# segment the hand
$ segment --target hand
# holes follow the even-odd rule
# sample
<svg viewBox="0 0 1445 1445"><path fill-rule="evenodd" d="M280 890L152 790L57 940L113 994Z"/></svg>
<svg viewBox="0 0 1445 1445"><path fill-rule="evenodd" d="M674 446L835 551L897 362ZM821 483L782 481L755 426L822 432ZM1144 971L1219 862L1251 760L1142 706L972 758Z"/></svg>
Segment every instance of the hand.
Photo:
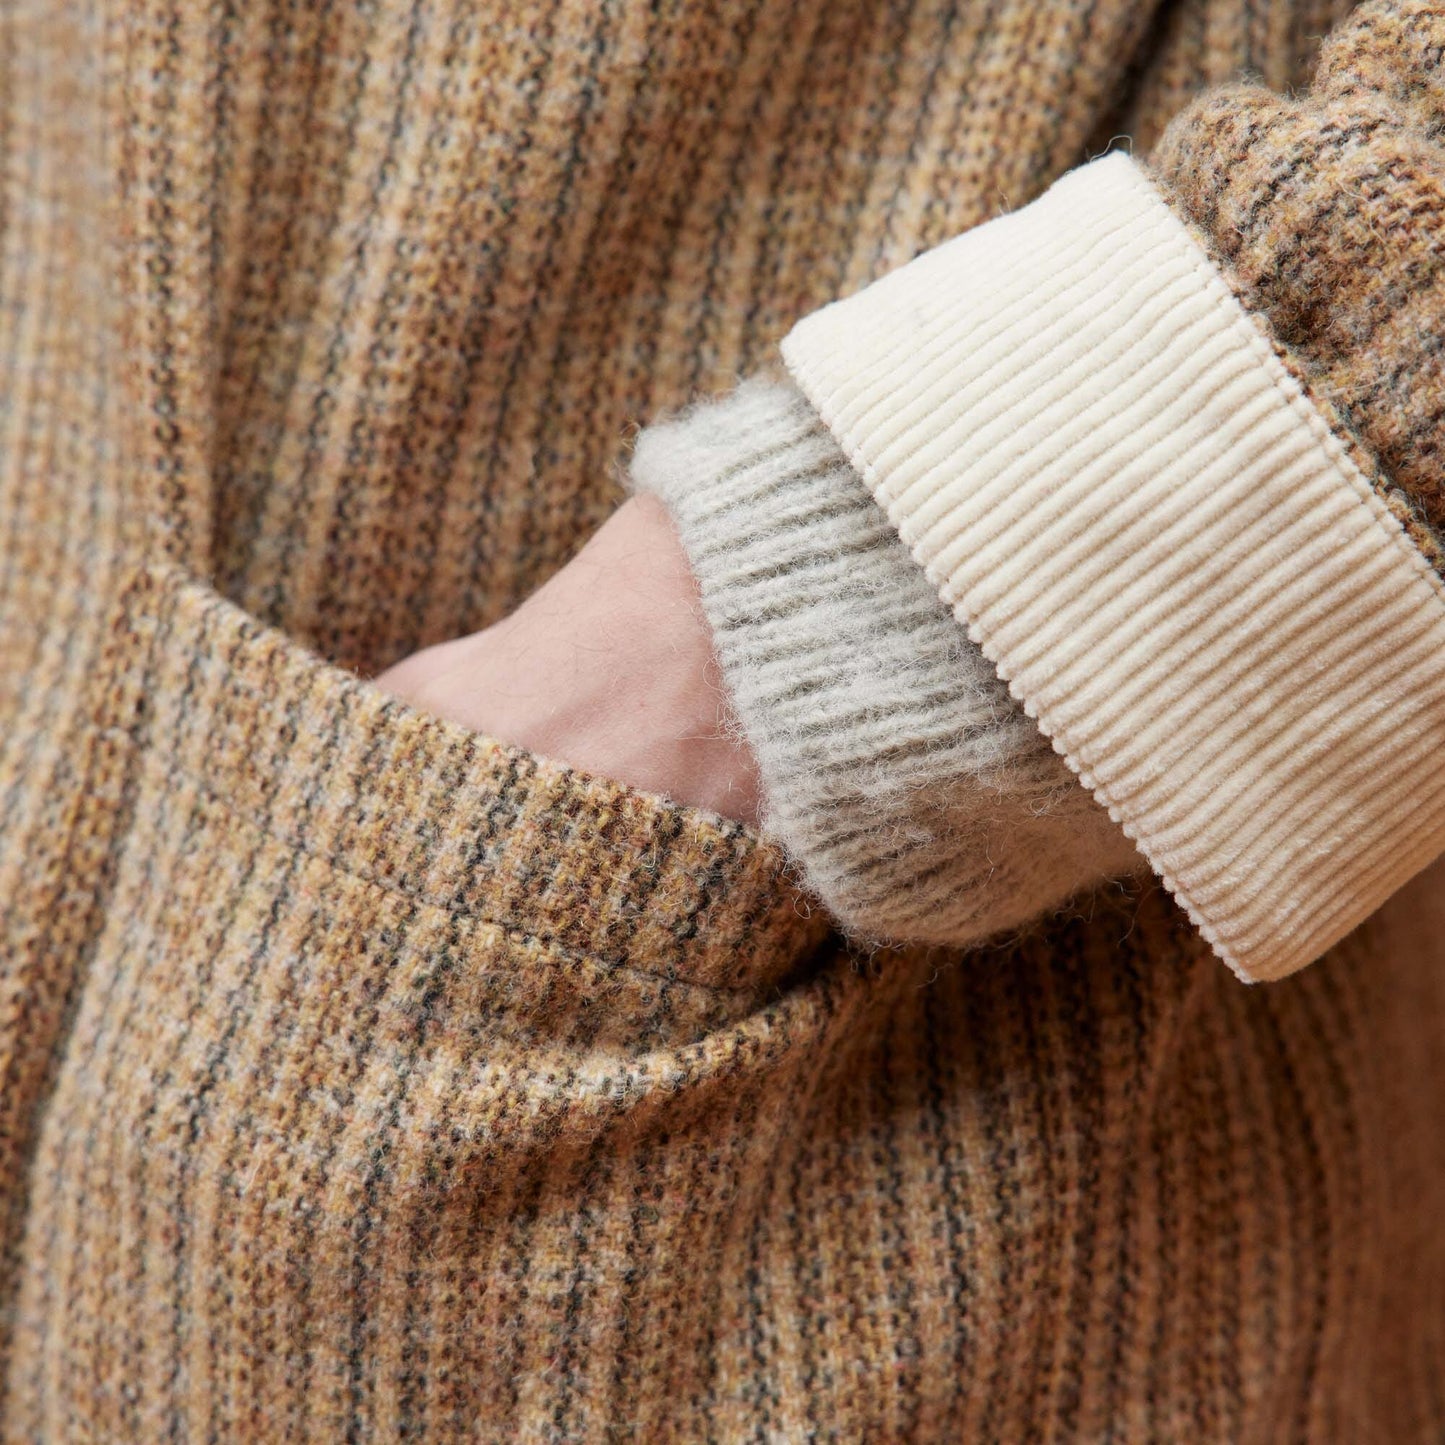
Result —
<svg viewBox="0 0 1445 1445"><path fill-rule="evenodd" d="M669 516L658 500L643 494L624 503L571 562L506 618L483 631L420 651L380 674L375 684L418 708L571 766L752 824L757 822L760 792L754 759L733 724L692 572Z"/></svg>

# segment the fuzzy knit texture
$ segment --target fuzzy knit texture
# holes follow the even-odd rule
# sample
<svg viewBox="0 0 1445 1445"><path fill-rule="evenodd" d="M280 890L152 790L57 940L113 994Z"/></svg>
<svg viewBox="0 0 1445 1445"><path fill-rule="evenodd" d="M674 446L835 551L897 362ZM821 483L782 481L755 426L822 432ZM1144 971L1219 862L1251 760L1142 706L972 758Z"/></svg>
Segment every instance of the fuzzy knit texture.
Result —
<svg viewBox="0 0 1445 1445"><path fill-rule="evenodd" d="M809 401L785 377L759 376L728 395L643 431L630 462L631 482L668 503L695 574L736 724L755 753L763 786L763 826L786 848L809 887L860 942L910 941L962 946L1025 924L1081 893L1145 867L1132 843L1083 788L951 615Z"/></svg>
<svg viewBox="0 0 1445 1445"><path fill-rule="evenodd" d="M1445 981L1437 872L1291 980L1242 989L1159 886L1125 899L1105 888L997 950L851 953L759 835L415 714L361 680L413 649L497 619L566 559L619 500L613 467L627 431L763 366L798 318L1042 190L1120 134L1142 155L1193 97L1246 71L1278 90L1304 85L1338 0L1069 0L645 3L16 0L0 13L0 1439L17 1442L1081 1441L1436 1442L1443 1438ZM1166 194L1362 456L1409 492L1441 314L1431 276L1429 73L1378 98L1402 126L1339 126L1329 147L1269 120L1206 165L1228 99L1189 113L1157 166ZM1318 332L1360 375L1425 381L1329 392L1266 281L1305 255ZM1404 30L1379 8L1353 22L1362 77L1386 80Z"/></svg>

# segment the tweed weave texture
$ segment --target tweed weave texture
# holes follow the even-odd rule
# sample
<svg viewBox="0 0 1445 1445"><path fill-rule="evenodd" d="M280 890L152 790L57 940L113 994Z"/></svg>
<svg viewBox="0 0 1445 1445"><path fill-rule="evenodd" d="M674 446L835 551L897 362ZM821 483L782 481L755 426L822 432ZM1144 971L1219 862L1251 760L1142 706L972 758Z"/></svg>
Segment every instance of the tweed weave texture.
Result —
<svg viewBox="0 0 1445 1445"><path fill-rule="evenodd" d="M1427 930L1368 924L1317 965L1274 989L1240 989L1158 888L1122 901L1106 890L1002 949L852 955L756 834L413 714L361 680L407 652L498 618L572 553L619 497L612 469L627 430L759 367L797 317L1009 207L1127 131L1141 152L1194 94L1243 70L1298 86L1342 4L1231 0L839 4L269 0L15 0L0 17L0 1437L15 1442L1014 1440L1441 1440L1444 975Z"/></svg>

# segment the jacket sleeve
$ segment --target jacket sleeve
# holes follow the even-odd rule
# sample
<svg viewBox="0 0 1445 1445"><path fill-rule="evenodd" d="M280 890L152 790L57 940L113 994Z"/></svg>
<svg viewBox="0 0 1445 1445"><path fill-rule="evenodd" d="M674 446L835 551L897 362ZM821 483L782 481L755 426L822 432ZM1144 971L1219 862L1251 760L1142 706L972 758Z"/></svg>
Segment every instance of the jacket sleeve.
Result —
<svg viewBox="0 0 1445 1445"><path fill-rule="evenodd" d="M1310 963L1445 848L1445 600L1436 530L1445 517L1437 460L1445 396L1438 373L1445 291L1441 254L1444 20L1423 5L1367 4L1327 42L1313 90L1293 100L1249 87L1209 93L1178 119L1147 166L1114 154L1068 174L1031 205L959 237L799 323L782 345L790 374L929 587L1122 837L1132 841L1222 958L1245 980L1275 979ZM914 702L932 681L897 669L895 726L876 731L875 766L916 743ZM874 816L849 867L907 891L893 832ZM825 585L811 563L775 580L770 627ZM983 874L926 849L913 859L963 887L977 891ZM890 602L864 581L841 604L883 627ZM947 768L913 784L965 811L971 803ZM1073 804L1047 823L1054 839L1082 836ZM1103 843L1091 844L1102 874L1123 867ZM974 661L957 650L944 670L969 671Z"/></svg>

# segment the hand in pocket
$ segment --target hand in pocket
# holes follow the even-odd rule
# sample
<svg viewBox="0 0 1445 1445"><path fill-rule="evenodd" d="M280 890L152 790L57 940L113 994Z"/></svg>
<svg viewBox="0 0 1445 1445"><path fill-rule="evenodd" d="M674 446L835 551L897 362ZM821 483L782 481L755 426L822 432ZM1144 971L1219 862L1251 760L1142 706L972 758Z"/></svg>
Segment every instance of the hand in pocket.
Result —
<svg viewBox="0 0 1445 1445"><path fill-rule="evenodd" d="M759 788L754 760L732 717L686 556L662 503L644 494L626 502L573 560L507 618L479 632L417 652L378 676L377 685L421 709L580 769L749 823L758 819Z"/></svg>

